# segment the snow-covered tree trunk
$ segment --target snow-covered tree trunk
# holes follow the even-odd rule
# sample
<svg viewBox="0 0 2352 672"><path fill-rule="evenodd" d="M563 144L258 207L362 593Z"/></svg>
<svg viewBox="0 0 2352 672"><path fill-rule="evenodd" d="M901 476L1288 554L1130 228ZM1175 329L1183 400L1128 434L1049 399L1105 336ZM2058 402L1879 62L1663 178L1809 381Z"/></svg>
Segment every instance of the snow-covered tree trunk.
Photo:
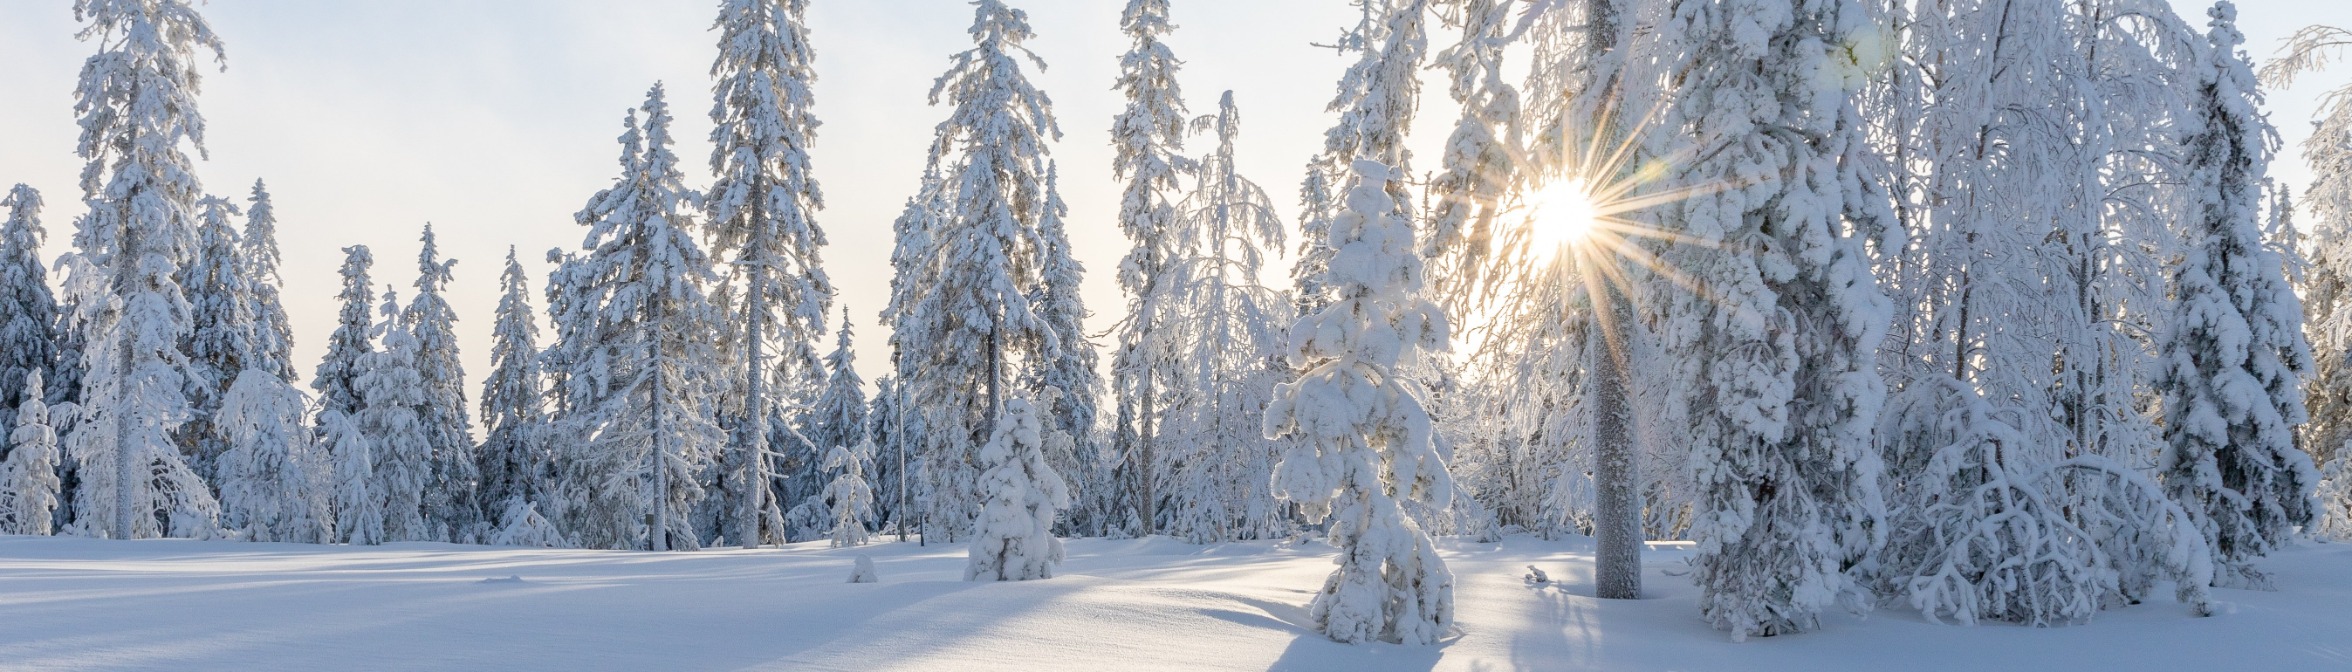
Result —
<svg viewBox="0 0 2352 672"><path fill-rule="evenodd" d="M979 484L984 496L968 553L966 581L1019 581L1051 578L1064 556L1062 541L1052 533L1057 513L1069 503L1068 485L1045 460L1043 417L1024 394L1018 393L1004 402L1005 416L997 423L990 439L977 453L984 468Z"/></svg>
<svg viewBox="0 0 2352 672"><path fill-rule="evenodd" d="M1425 281L1410 218L1401 217L1388 191L1404 176L1374 160L1356 161L1344 212L1333 220L1325 243L1335 253L1324 273L1334 301L1292 326L1287 347L1291 363L1305 371L1297 381L1280 386L1266 412L1265 432L1269 438L1295 438L1273 473L1278 496L1303 504L1312 518L1330 518L1329 541L1339 549L1338 565L1309 608L1319 630L1337 641L1356 643L1375 640L1426 645L1445 635L1453 619L1453 581L1431 540L1404 511L1403 501L1442 502L1451 499L1451 478L1432 442L1432 429L1418 385L1399 371L1420 351L1442 351L1450 345L1447 315L1418 295Z"/></svg>

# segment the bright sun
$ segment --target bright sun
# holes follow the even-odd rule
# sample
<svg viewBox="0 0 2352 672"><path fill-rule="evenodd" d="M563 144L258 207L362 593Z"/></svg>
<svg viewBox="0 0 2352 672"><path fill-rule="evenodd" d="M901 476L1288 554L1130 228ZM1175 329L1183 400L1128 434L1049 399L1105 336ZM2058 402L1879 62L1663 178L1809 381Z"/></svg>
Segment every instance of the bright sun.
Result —
<svg viewBox="0 0 2352 672"><path fill-rule="evenodd" d="M1532 195L1530 218L1528 222L1531 248L1540 254L1553 254L1563 247L1584 242L1597 228L1599 215L1584 181L1578 177L1549 182Z"/></svg>

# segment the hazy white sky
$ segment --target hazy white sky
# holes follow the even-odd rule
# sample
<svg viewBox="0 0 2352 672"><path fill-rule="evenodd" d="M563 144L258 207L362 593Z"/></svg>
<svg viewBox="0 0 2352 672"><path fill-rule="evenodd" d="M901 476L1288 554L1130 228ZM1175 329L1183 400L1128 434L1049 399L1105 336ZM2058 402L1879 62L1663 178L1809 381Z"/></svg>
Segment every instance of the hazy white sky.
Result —
<svg viewBox="0 0 2352 672"><path fill-rule="evenodd" d="M254 177L267 178L278 205L298 368L307 377L332 326L341 246L369 244L378 260L375 279L410 292L419 227L434 222L445 254L462 260L451 293L469 374L483 375L499 265L509 244L521 249L537 303L548 247L577 247L583 232L570 215L615 176L621 115L657 80L667 82L691 182L707 183L708 72L714 49L715 0L212 0L200 7L227 44L227 71L208 74L200 103L210 125L210 158L199 167L208 190L242 198ZM819 221L831 239L824 258L859 331L860 368L869 380L883 372L886 354L876 316L887 295L890 223L915 185L932 128L945 113L924 99L950 54L967 47L970 6L963 0L811 0L809 21L818 55L816 173L828 197ZM1345 60L1309 43L1330 40L1354 15L1344 0L1174 0L1174 51L1187 62L1181 78L1196 114L1213 112L1218 92L1234 89L1244 118L1240 166L1289 212L1303 164L1320 146L1325 104ZM1107 329L1124 305L1109 272L1127 247L1114 222L1118 189L1110 174L1109 121L1124 102L1111 88L1126 39L1116 29L1121 0L1011 0L1028 12L1039 35L1031 46L1050 68L1029 74L1053 99L1066 137L1055 147L1074 245L1088 267L1089 330ZM59 252L80 210L71 89L80 64L94 47L76 40L70 0L0 0L0 186L23 181L44 191L53 252ZM2243 0L2240 21L2258 57L2302 23L2352 24L2352 3L2344 0ZM2291 182L2305 175L2291 147L2304 136L2317 90L2352 78L2352 64L2272 97L2273 116L2290 146L2276 173ZM1451 124L1453 105L1432 86L1414 144L1430 149ZM2203 26L2203 1L2172 0L2195 25ZM1420 169L1434 168L1431 149L1420 152Z"/></svg>

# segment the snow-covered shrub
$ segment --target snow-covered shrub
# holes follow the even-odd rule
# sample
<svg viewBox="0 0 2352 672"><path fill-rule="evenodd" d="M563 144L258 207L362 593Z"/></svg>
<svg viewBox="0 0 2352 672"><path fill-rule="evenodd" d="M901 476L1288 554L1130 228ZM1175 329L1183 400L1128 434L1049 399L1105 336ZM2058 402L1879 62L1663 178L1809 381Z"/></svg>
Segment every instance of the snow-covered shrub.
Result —
<svg viewBox="0 0 2352 672"><path fill-rule="evenodd" d="M1063 557L1063 542L1051 533L1056 515L1070 500L1067 484L1046 462L1043 449L1041 414L1025 396L1018 394L1004 403L1004 413L988 442L978 452L983 468L979 490L985 496L968 552L969 562L965 574L966 580L1026 580L1050 578Z"/></svg>
<svg viewBox="0 0 2352 672"><path fill-rule="evenodd" d="M514 497L507 500L498 519L503 523L490 535L487 541L490 545L552 548L566 548L574 546L550 521L539 513L535 504L520 497Z"/></svg>
<svg viewBox="0 0 2352 672"><path fill-rule="evenodd" d="M275 375L259 369L244 369L222 399L212 423L228 445L216 464L224 526L252 541L326 543L332 538L325 487L313 480L318 471L311 430L304 424L305 402L300 392Z"/></svg>
<svg viewBox="0 0 2352 672"><path fill-rule="evenodd" d="M855 448L836 446L830 452L823 467L838 473L825 487L821 497L831 503L833 528L831 534L831 545L835 547L856 546L866 544L869 536L866 520L870 517L874 498L873 489L865 479L864 466L871 458L875 448L870 440L861 441Z"/></svg>
<svg viewBox="0 0 2352 672"><path fill-rule="evenodd" d="M860 554L855 557L853 571L849 579L849 583L878 583L878 574L871 557L864 554Z"/></svg>

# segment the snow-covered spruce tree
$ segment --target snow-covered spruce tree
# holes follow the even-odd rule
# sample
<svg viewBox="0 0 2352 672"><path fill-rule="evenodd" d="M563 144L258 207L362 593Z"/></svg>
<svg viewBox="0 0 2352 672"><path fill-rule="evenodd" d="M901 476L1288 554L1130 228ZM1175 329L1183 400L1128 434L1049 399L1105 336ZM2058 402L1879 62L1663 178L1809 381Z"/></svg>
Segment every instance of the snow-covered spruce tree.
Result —
<svg viewBox="0 0 2352 672"><path fill-rule="evenodd" d="M825 492L832 448L853 447L865 437L867 405L863 382L854 369L850 320L845 307L837 334L837 347L824 358L823 370L828 374L813 404L800 416L798 433L779 432L772 443L779 454L774 492L792 505L782 518L792 540L806 540L827 534L835 527Z"/></svg>
<svg viewBox="0 0 2352 672"><path fill-rule="evenodd" d="M1230 90L1220 99L1218 112L1193 121L1194 130L1214 136L1217 148L1200 159L1197 186L1179 205L1179 217L1168 230L1172 243L1162 305L1172 319L1159 334L1174 344L1189 345L1175 354L1175 373L1164 382L1167 405L1159 421L1160 443L1169 459L1163 529L1170 535L1196 543L1286 537L1290 527L1268 479L1279 445L1265 438L1260 419L1279 378L1273 357L1281 347L1281 327L1293 320L1283 293L1258 283L1267 252L1283 245L1283 223L1262 188L1238 173L1235 151L1241 118Z"/></svg>
<svg viewBox="0 0 2352 672"><path fill-rule="evenodd" d="M511 246L501 278L502 294L494 316L490 372L483 382L480 410L486 436L477 453L478 498L487 522L502 533L526 522L506 517L511 513L524 513L528 518L542 515L533 504L543 502L552 490L545 481L549 468L545 407L546 387L541 368L537 320L530 302L526 275Z"/></svg>
<svg viewBox="0 0 2352 672"><path fill-rule="evenodd" d="M1688 380L1677 403L1688 404L1690 463L1698 489L1693 570L1704 618L1736 639L1807 631L1819 626L1819 613L1843 595L1859 607L1869 605L1869 589L1851 573L1883 542L1884 506L1879 489L1880 461L1871 440L1884 390L1874 359L1891 308L1877 287L1862 243L1847 232L1877 229L1893 217L1886 204L1859 192L1861 166L1840 161L1848 147L1864 142L1859 115L1847 95L1865 74L1838 45L1860 38L1864 8L1851 0L1753 0L1735 3L1675 2L1668 34L1674 35L1680 101L1666 111L1663 126L1691 137L1697 159L1677 172L1693 184L1738 184L1671 205L1664 224L1682 241L1665 258L1691 285L1672 299L1667 339Z"/></svg>
<svg viewBox="0 0 2352 672"><path fill-rule="evenodd" d="M870 440L862 439L854 446L833 446L823 467L837 473L821 494L822 498L830 503L833 525L830 544L836 548L864 545L869 537L867 522L871 517L875 494L867 479L864 465L873 460L874 445Z"/></svg>
<svg viewBox="0 0 2352 672"><path fill-rule="evenodd" d="M823 359L828 375L825 386L810 411L805 435L808 441L826 452L826 464L831 463L832 449L838 447L855 447L867 439L868 404L864 391L864 383L855 369L852 345L852 326L848 311L844 307L836 336L836 348ZM870 462L873 458L869 450L864 459ZM824 469L836 468L820 465Z"/></svg>
<svg viewBox="0 0 2352 672"><path fill-rule="evenodd" d="M902 534L919 525L928 533L930 495L935 488L946 488L958 482L968 484L971 479L939 480L925 467L933 456L931 436L916 429L926 426L928 414L915 406L920 369L931 362L924 354L930 335L916 329L931 322L930 316L917 311L934 281L930 276L935 234L945 209L943 186L935 171L925 170L917 192L908 199L901 214L893 223L891 298L880 318L891 327L889 338L892 373L884 378L888 386L878 386L876 403L889 405L869 414L889 422L885 448L904 459L891 514ZM971 474L967 468L955 471L955 475ZM959 459L949 466L969 466ZM968 493L968 486L954 491Z"/></svg>
<svg viewBox="0 0 2352 672"><path fill-rule="evenodd" d="M899 428L904 417L895 376L885 375L875 383L876 392L869 401L866 426L863 436L875 445L876 451L870 454L869 480L876 492L874 520L878 530L906 532L912 521L901 520L901 512L909 510L907 505L913 494L907 476L916 459L906 451L913 446L913 441L905 440Z"/></svg>
<svg viewBox="0 0 2352 672"><path fill-rule="evenodd" d="M977 454L984 469L979 482L984 497L968 552L966 581L1015 581L1051 578L1064 556L1063 542L1052 532L1057 513L1069 503L1068 486L1047 462L1044 449L1044 418L1022 392L1004 401L1004 417L997 422L990 439Z"/></svg>
<svg viewBox="0 0 2352 672"><path fill-rule="evenodd" d="M937 189L917 198L899 227L900 243L894 254L894 301L884 318L893 323L900 386L910 397L910 410L920 410L926 478L926 532L952 540L968 537L980 505L973 455L1001 414L1001 401L1018 374L1007 367L1048 362L1060 352L1056 330L1032 299L1029 291L1040 286L1047 246L1040 231L1052 202L1046 142L1058 136L1048 99L1021 73L1020 58L1037 59L1022 45L1033 36L1024 13L996 0L977 0L972 34L976 46L952 57L950 69L936 81L930 98L953 108L937 129L929 170L943 175Z"/></svg>
<svg viewBox="0 0 2352 672"><path fill-rule="evenodd" d="M383 501L378 491L370 440L355 421L339 411L325 408L318 413L315 422L320 438L320 443L334 463L333 472L332 504L336 542L357 545L378 545L386 541Z"/></svg>
<svg viewBox="0 0 2352 672"><path fill-rule="evenodd" d="M1121 27L1133 44L1121 57L1117 86L1128 102L1113 122L1114 176L1125 180L1118 222L1133 247L1118 267L1118 281L1128 301L1127 317L1115 327L1117 342L1111 381L1118 417L1124 418L1116 436L1123 437L1114 448L1129 471L1112 506L1089 513L1090 498L1081 498L1079 512L1093 517L1088 528L1099 533L1114 522L1110 518L1131 515L1145 526L1133 533L1148 534L1155 532L1159 454L1156 446L1160 387L1175 375L1172 343L1164 334L1172 319L1161 300L1170 287L1164 277L1178 239L1171 234L1176 216L1173 202L1180 174L1191 165L1182 155L1187 113L1177 76L1182 64L1160 38L1175 29L1168 21L1169 0L1130 0L1121 15Z"/></svg>
<svg viewBox="0 0 2352 672"><path fill-rule="evenodd" d="M417 366L421 349L399 306L394 288L386 286L374 334L381 347L367 356L356 384L364 403L355 421L369 442L369 452L373 461L371 491L380 501L385 541L444 541L437 526L430 524L424 513L424 497L430 486L432 455L427 430L419 416L427 394Z"/></svg>
<svg viewBox="0 0 2352 672"><path fill-rule="evenodd" d="M74 506L77 531L119 539L213 534L217 529L217 504L207 487L180 457L171 436L190 411L185 389L189 366L179 347L190 326L189 306L175 279L183 262L194 256L194 215L202 190L185 147L202 151L205 122L197 111L199 49L222 59L221 42L186 0L76 0L73 13L85 24L78 37L99 44L99 52L85 61L75 92L81 130L77 154L86 161L81 183L88 212L77 224L77 252L67 260L69 292L85 334L79 413L66 445L79 477Z"/></svg>
<svg viewBox="0 0 2352 672"><path fill-rule="evenodd" d="M1286 347L1291 363L1304 371L1298 380L1279 386L1266 412L1264 431L1269 438L1294 438L1273 473L1277 496L1302 504L1312 518L1329 517L1328 540L1339 550L1338 565L1309 607L1317 629L1337 641L1429 644L1444 636L1453 619L1453 580L1430 539L1404 511L1403 501L1442 502L1451 499L1451 479L1432 441L1432 427L1417 383L1400 372L1421 351L1442 351L1450 346L1447 315L1419 295L1425 281L1411 220L1400 215L1388 191L1403 175L1374 160L1355 162L1343 213L1332 220L1325 243L1335 252L1324 273L1334 301L1296 321Z"/></svg>
<svg viewBox="0 0 2352 672"><path fill-rule="evenodd" d="M40 251L46 235L38 217L43 204L39 191L19 183L0 199L0 208L6 208L6 222L0 225L0 408L14 409L22 406L29 373L39 372L46 376L56 364L59 321L59 308L48 282ZM0 457L5 457L7 450L0 450Z"/></svg>
<svg viewBox="0 0 2352 672"><path fill-rule="evenodd" d="M442 296L457 259L440 260L432 227L428 222L422 234L416 295L400 318L418 347L414 364L424 396L416 412L429 451L430 475L425 492L424 517L434 539L460 542L484 537L488 510L494 503L477 500L479 475L472 436L472 423L464 387L466 382L455 332L456 313Z"/></svg>
<svg viewBox="0 0 2352 672"><path fill-rule="evenodd" d="M808 0L728 0L714 26L720 33L720 54L713 66L715 88L712 169L719 175L705 202L713 231L711 255L731 262L739 299L728 302L727 322L740 331L726 354L737 368L741 396L731 401L736 445L729 460L730 537L750 549L765 539L781 540L780 529L758 534L761 518L773 516L778 503L772 494L752 491L766 485L767 425L776 421L786 401L807 401L824 375L816 352L834 290L822 267L819 250L827 242L813 215L823 207L822 194L811 172L809 148L819 124L814 114L814 59L803 17ZM782 361L771 363L768 349L775 348Z"/></svg>
<svg viewBox="0 0 2352 672"><path fill-rule="evenodd" d="M695 477L709 467L724 439L713 415L721 382L714 339L720 317L702 288L716 279L709 258L694 239L696 193L684 186L671 145L670 117L661 84L654 85L642 108L646 120L641 133L633 110L621 140L623 173L613 186L597 194L575 219L589 229L582 255L561 284L577 297L564 303L558 324L569 324L566 383L581 390L567 422L576 423L563 473L571 531L583 545L600 548L691 549L701 546L687 522L690 511L704 494Z"/></svg>
<svg viewBox="0 0 2352 672"><path fill-rule="evenodd" d="M375 300L369 271L373 255L365 245L342 248L346 257L341 267L342 289L338 296L342 302L337 326L328 339L326 354L316 368L309 386L318 393L322 411L334 411L347 420L354 420L365 403L359 390L358 381L374 348L372 337ZM322 422L327 416L322 412L318 417Z"/></svg>
<svg viewBox="0 0 2352 672"><path fill-rule="evenodd" d="M1034 399L1051 400L1045 410L1047 461L1058 474L1090 473L1102 451L1096 432L1098 404L1102 391L1096 348L1085 333L1083 322L1087 314L1080 291L1084 269L1075 257L1063 220L1068 211L1058 195L1058 171L1049 161L1044 202L1038 225L1041 270L1040 285L1030 292L1032 304L1053 333L1056 348L1040 353L1024 376L1025 386Z"/></svg>
<svg viewBox="0 0 2352 672"><path fill-rule="evenodd" d="M0 534L48 535L53 533L55 513L62 501L61 483L59 477L61 462L56 433L50 425L48 403L44 400L40 370L26 372L26 381L21 389L24 401L19 405L8 441L11 450L5 459L0 459Z"/></svg>
<svg viewBox="0 0 2352 672"><path fill-rule="evenodd" d="M1404 144L1418 106L1422 65L1426 50L1425 23L1429 0L1356 0L1362 15L1358 25L1343 34L1335 48L1356 53L1359 58L1343 75L1327 111L1341 115L1338 122L1326 131L1323 152L1310 160L1302 186L1299 251L1292 270L1297 314L1312 315L1335 295L1324 283L1324 270L1335 251L1325 245L1332 220L1345 213L1347 195L1331 193L1335 187L1351 182L1350 167L1355 160L1375 161L1409 175L1411 153ZM1389 187L1394 214L1411 220L1414 196L1401 179Z"/></svg>
<svg viewBox="0 0 2352 672"><path fill-rule="evenodd" d="M240 255L251 296L251 316L256 362L248 362L249 368L259 368L292 384L298 377L291 361L292 335L289 320L281 301L282 278L280 272L282 257L276 238L276 215L271 198L262 180L256 179L246 209L247 221L240 237Z"/></svg>
<svg viewBox="0 0 2352 672"><path fill-rule="evenodd" d="M2164 367L2156 388L2165 405L2165 485L2174 498L2193 513L2213 550L2217 580L2225 585L2267 586L2267 577L2250 564L2290 539L2313 518L2311 492L2318 479L2309 457L2295 446L2293 428L2307 419L2301 383L2312 367L2310 348L2301 330L2302 305L2286 281L2283 259L2263 240L2260 195L2274 136L2258 110L2261 95L2239 48L2234 6L2225 0L2211 8L2211 48L2200 65L2205 71L2195 111L2203 127L2187 139L2187 161L2194 176L2198 210L2188 233L2187 257L2170 284L2178 305L2169 331L2159 338Z"/></svg>
<svg viewBox="0 0 2352 672"><path fill-rule="evenodd" d="M313 433L305 424L306 401L300 391L275 374L259 369L245 369L223 397L213 423L228 447L221 455L217 470L224 527L251 541L271 542L328 543L332 538L332 520L329 513L329 492L323 478L327 464L315 450Z"/></svg>
<svg viewBox="0 0 2352 672"><path fill-rule="evenodd" d="M225 434L214 427L213 417L230 387L257 354L250 288L236 228L231 225L231 217L242 213L227 199L209 195L197 203L201 213L196 252L178 278L189 304L190 327L181 345L190 366L186 392L193 414L177 431L182 452L199 476L218 488L216 461L229 445Z"/></svg>

